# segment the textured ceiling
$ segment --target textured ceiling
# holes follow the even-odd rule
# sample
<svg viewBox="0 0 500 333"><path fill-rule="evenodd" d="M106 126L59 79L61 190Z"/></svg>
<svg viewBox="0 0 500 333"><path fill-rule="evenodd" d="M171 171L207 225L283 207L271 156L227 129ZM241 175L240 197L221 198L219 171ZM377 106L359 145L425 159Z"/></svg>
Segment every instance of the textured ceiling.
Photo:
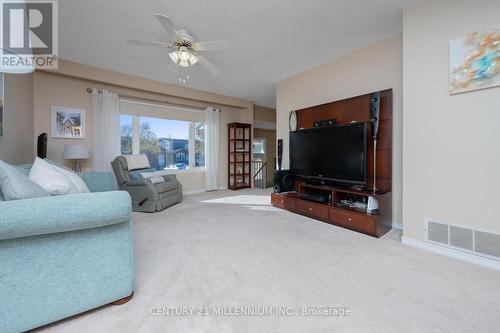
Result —
<svg viewBox="0 0 500 333"><path fill-rule="evenodd" d="M399 33L402 28L402 9L415 0L200 0L151 0L147 1L127 0L64 0L59 2L60 57L67 60L169 83L177 84L178 75L168 70L168 57L166 49L131 46L126 43L126 39L139 39L169 41L162 27L153 16L154 12L169 15L179 27L188 29L197 41L226 39L231 45L227 51L207 52L205 56L223 71L220 75L214 76L198 65L193 67L188 87L246 99L267 107L275 107L275 83L355 50Z"/></svg>

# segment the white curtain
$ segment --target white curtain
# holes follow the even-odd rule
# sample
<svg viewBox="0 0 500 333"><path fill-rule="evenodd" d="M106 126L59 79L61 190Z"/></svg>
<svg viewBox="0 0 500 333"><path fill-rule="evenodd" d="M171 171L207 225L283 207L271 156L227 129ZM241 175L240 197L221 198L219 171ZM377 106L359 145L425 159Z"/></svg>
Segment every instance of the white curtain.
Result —
<svg viewBox="0 0 500 333"><path fill-rule="evenodd" d="M219 186L219 110L211 107L205 108L205 167L206 171L205 178L205 191L211 191L218 190Z"/></svg>
<svg viewBox="0 0 500 333"><path fill-rule="evenodd" d="M92 90L92 121L93 135L92 139L93 143L92 159L93 171L111 171L111 161L121 153L120 142L120 115L119 98L116 93L103 90L102 92L95 89Z"/></svg>

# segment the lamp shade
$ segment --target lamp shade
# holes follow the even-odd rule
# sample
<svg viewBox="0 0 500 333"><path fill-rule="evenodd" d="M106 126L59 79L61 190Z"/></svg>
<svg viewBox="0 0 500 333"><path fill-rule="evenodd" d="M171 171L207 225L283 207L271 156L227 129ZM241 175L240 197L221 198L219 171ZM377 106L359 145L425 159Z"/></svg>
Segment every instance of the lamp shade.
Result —
<svg viewBox="0 0 500 333"><path fill-rule="evenodd" d="M71 144L65 144L64 147L64 159L72 160L73 159L88 159L89 157L89 152L87 147L83 145Z"/></svg>

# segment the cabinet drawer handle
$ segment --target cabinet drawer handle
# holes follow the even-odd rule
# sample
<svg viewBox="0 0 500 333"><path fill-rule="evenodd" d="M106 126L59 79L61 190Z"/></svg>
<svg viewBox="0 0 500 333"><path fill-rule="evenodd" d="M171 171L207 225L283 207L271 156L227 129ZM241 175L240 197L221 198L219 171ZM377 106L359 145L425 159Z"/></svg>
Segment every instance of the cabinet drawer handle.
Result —
<svg viewBox="0 0 500 333"><path fill-rule="evenodd" d="M312 211L312 208L309 208L309 211Z"/></svg>
<svg viewBox="0 0 500 333"><path fill-rule="evenodd" d="M351 219L349 216L348 221L352 221L352 217Z"/></svg>
<svg viewBox="0 0 500 333"><path fill-rule="evenodd" d="M285 201L281 200L281 204L285 203L283 202Z"/></svg>

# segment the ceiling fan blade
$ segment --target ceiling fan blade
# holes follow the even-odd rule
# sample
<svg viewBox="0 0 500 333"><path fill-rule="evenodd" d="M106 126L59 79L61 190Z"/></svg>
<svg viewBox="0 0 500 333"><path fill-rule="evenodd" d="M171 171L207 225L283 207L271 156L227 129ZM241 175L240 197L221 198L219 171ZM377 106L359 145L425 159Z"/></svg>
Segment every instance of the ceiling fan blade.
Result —
<svg viewBox="0 0 500 333"><path fill-rule="evenodd" d="M217 68L214 64L209 61L204 57L202 55L198 55L199 63L204 67L210 72L215 75L217 75L221 73L220 69Z"/></svg>
<svg viewBox="0 0 500 333"><path fill-rule="evenodd" d="M230 46L228 42L224 40L219 40L221 41L212 41L200 42L196 42L193 44L193 48L198 51L206 51L219 50L226 49Z"/></svg>
<svg viewBox="0 0 500 333"><path fill-rule="evenodd" d="M134 40L127 40L127 43L133 45L140 46L144 46L163 47L168 48L173 47L173 44L169 43L154 41Z"/></svg>
<svg viewBox="0 0 500 333"><path fill-rule="evenodd" d="M174 37L178 35L178 30L176 26L173 22L168 16L161 14L154 14L154 15L159 22L165 29L169 34L174 35L171 37Z"/></svg>

